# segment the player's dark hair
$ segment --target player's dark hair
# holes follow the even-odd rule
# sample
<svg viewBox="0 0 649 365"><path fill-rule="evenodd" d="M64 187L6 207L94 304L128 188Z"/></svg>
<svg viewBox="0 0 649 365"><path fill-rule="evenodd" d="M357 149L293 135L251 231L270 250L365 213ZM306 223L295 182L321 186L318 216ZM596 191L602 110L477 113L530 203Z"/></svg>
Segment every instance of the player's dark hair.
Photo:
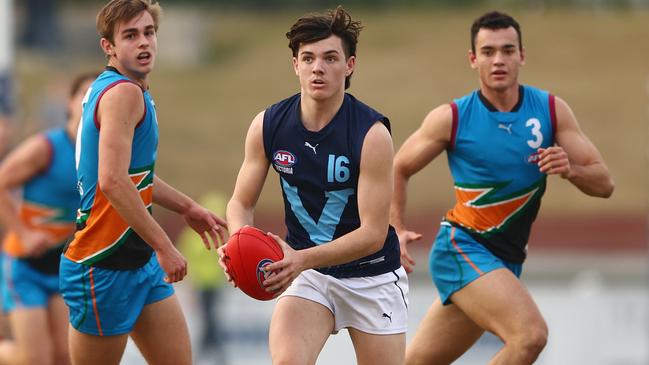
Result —
<svg viewBox="0 0 649 365"><path fill-rule="evenodd" d="M114 34L116 26L120 23L129 21L137 16L143 11L149 12L153 18L155 31L157 32L162 10L159 4L153 0L112 0L101 9L97 16L96 23L98 32L102 38L106 38L111 44L115 44L114 39Z"/></svg>
<svg viewBox="0 0 649 365"><path fill-rule="evenodd" d="M87 81L91 81L95 80L98 76L99 72L93 71L79 74L75 77L70 85L69 97L73 97L79 90L83 84Z"/></svg>
<svg viewBox="0 0 649 365"><path fill-rule="evenodd" d="M299 49L301 45L319 41L335 35L341 38L346 59L352 56L356 56L356 48L360 31L362 27L360 22L352 20L351 15L347 12L339 5L336 9L330 10L323 14L309 14L300 18L290 29L285 35L289 40L288 48L291 48L293 56L297 57ZM345 78L345 89L349 88L350 84L351 74Z"/></svg>
<svg viewBox="0 0 649 365"><path fill-rule="evenodd" d="M70 84L69 93L69 97L71 101L81 89L84 83L88 82L88 81L92 82L98 77L100 73L95 71L81 73L76 75ZM66 111L66 119L69 119L72 113L71 107L69 102L68 104L68 108Z"/></svg>
<svg viewBox="0 0 649 365"><path fill-rule="evenodd" d="M480 29L484 28L491 30L508 29L506 28L512 27L515 29L518 35L519 47L522 51L522 35L519 23L512 17L507 14L496 11L491 11L483 15L475 20L471 27L471 49L474 54L476 52L475 45L476 36Z"/></svg>

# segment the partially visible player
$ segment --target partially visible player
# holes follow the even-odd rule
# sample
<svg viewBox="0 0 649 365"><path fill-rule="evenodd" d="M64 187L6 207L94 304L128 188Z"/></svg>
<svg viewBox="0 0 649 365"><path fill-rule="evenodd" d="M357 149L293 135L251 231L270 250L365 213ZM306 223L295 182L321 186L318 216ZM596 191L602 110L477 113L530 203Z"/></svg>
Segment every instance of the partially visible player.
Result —
<svg viewBox="0 0 649 365"><path fill-rule="evenodd" d="M4 158L13 141L13 133L15 109L15 92L13 80L14 49L13 40L13 24L12 19L13 11L13 2L9 1L0 1L0 110L0 162ZM4 313L0 313L0 337L7 337L9 334L8 316ZM6 229L0 224L0 240L6 233ZM0 269L0 282L2 275ZM2 301L0 297L0 306Z"/></svg>
<svg viewBox="0 0 649 365"><path fill-rule="evenodd" d="M0 69L0 161L9 147L11 140L13 121L14 110L13 103L13 93L12 76L10 72Z"/></svg>
<svg viewBox="0 0 649 365"><path fill-rule="evenodd" d="M405 245L422 236L407 229L403 219L408 179L446 149L450 169L455 182L456 206L448 212L443 220L430 257L430 269L440 297L430 307L407 351L405 364L450 364L467 350L487 330L503 340L504 346L488 364L532 364L545 346L548 333L546 324L530 294L519 279L532 223L536 218L548 175L557 175L569 181L587 195L609 198L615 187L600 153L580 129L573 113L565 101L545 91L519 84L518 73L525 60L519 23L504 13L490 12L477 19L472 26L469 59L472 68L478 71L480 83L479 89L453 102L439 106L430 112L419 129L407 139L395 157L395 190L391 212L391 222L399 233L404 265L413 264Z"/></svg>
<svg viewBox="0 0 649 365"><path fill-rule="evenodd" d="M0 161L9 149L11 138L15 108L15 91L13 81L13 66L15 62L14 57L13 31L14 25L12 20L13 10L13 1L0 1Z"/></svg>
<svg viewBox="0 0 649 365"><path fill-rule="evenodd" d="M206 247L224 233L225 222L183 194L174 189L153 173L157 155L158 127L155 105L149 92L148 75L153 70L157 49L157 32L161 8L149 0L112 0L97 15L97 25L101 38L100 45L108 59L108 66L93 83L83 102L83 115L77 138L76 155L78 184L81 200L77 218L77 232L61 258L61 292L70 310L70 356L73 364L119 364L130 334L148 363L183 365L191 363L191 350L186 323L171 283L183 280L187 271L187 263L152 216L151 211L153 202L181 214L189 225L201 236Z"/></svg>
<svg viewBox="0 0 649 365"><path fill-rule="evenodd" d="M268 275L265 284L268 290L281 294L274 311L270 327L269 343L272 360L274 364L314 364L328 337L344 328L348 329L359 364L402 364L405 348L408 284L406 274L400 263L397 236L388 223L390 198L392 191L392 158L393 152L389 119L345 92L356 64L356 46L361 26L341 6L331 12L304 16L295 23L287 34L294 70L299 79L301 91L258 114L251 123L245 143L245 156L227 212L230 230L234 232L244 225L252 225L254 209L271 164L279 175L285 206L285 221L288 229L287 242L270 233L284 250L284 260L266 266Z"/></svg>
<svg viewBox="0 0 649 365"><path fill-rule="evenodd" d="M13 340L0 340L0 364L46 364L56 365L69 363L67 336L67 310L59 292L59 262L64 243L74 233L76 213L80 201L76 188L76 175L74 159L74 144L81 115L81 102L86 91L98 73L89 73L78 76L73 82L68 103L68 120L65 127L53 129L29 138L10 153L0 166L0 220L9 232L3 243L4 256L2 266L3 273L2 294L4 310L8 312ZM22 202L15 202L10 191L22 187Z"/></svg>

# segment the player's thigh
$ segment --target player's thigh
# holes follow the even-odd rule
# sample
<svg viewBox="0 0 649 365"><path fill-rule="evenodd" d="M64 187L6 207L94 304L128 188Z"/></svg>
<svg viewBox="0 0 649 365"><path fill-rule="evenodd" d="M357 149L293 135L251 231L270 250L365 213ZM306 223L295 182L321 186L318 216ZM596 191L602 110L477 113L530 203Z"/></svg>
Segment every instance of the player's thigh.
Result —
<svg viewBox="0 0 649 365"><path fill-rule="evenodd" d="M366 333L353 328L348 328L349 333L353 343L356 355L357 364L362 365L371 365L375 364L392 365L400 365L404 363L405 351L405 333L389 334L383 335Z"/></svg>
<svg viewBox="0 0 649 365"><path fill-rule="evenodd" d="M68 338L69 342L71 365L117 365L119 364L126 346L128 335L124 334L108 336L102 336L86 334L79 331L70 325L68 326L69 334Z"/></svg>
<svg viewBox="0 0 649 365"><path fill-rule="evenodd" d="M47 309L43 307L36 307L30 308L18 307L9 314L9 318L16 349L15 359L22 363L33 364L53 364L52 360L52 344L49 332Z"/></svg>
<svg viewBox="0 0 649 365"><path fill-rule="evenodd" d="M334 329L334 318L332 312L323 305L307 299L293 296L284 296L279 299L274 309L270 325L269 340L269 345L273 363L292 364L314 364L327 339Z"/></svg>
<svg viewBox="0 0 649 365"><path fill-rule="evenodd" d="M521 333L532 330L547 331L545 322L536 304L528 291L519 279L510 271L506 269L499 269L485 274L451 296L451 300L471 319L482 328L495 334L502 339L506 339Z"/></svg>
<svg viewBox="0 0 649 365"><path fill-rule="evenodd" d="M68 310L61 296L55 295L50 298L48 305L48 312L50 332L53 348L54 364L69 364L68 337Z"/></svg>
<svg viewBox="0 0 649 365"><path fill-rule="evenodd" d="M450 364L458 358L465 352L477 341L484 331L468 317L454 304L444 306L438 298L430 307L418 327L414 337L406 348L406 365L427 365Z"/></svg>
<svg viewBox="0 0 649 365"><path fill-rule="evenodd" d="M190 365L192 360L191 351L191 346L186 322L176 295L173 295L159 301L146 305L140 315L131 334L135 343L149 364L156 365Z"/></svg>

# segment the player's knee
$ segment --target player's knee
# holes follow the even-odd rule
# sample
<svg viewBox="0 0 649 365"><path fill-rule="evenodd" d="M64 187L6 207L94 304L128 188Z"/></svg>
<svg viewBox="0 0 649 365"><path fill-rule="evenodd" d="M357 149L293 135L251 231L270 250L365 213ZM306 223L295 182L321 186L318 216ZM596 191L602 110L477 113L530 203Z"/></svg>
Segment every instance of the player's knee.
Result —
<svg viewBox="0 0 649 365"><path fill-rule="evenodd" d="M531 352L538 354L544 349L547 343L548 337L548 331L546 325L541 328L537 329L530 334L528 342L528 346Z"/></svg>
<svg viewBox="0 0 649 365"><path fill-rule="evenodd" d="M517 346L520 352L524 353L526 357L534 359L538 356L547 344L548 334L548 329L544 322L534 326L529 326L525 333L521 336L517 342Z"/></svg>

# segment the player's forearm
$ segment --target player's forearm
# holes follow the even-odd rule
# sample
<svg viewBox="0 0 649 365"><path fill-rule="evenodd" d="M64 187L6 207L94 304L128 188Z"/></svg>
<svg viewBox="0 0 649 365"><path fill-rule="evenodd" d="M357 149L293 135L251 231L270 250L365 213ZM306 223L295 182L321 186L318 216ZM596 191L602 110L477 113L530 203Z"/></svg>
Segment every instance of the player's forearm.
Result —
<svg viewBox="0 0 649 365"><path fill-rule="evenodd" d="M362 226L355 230L328 243L307 249L298 251L303 257L305 268L320 268L338 265L350 262L370 255L380 250L383 246L387 235L388 227L386 222L385 227L375 226Z"/></svg>
<svg viewBox="0 0 649 365"><path fill-rule="evenodd" d="M172 187L157 176L154 176L153 202L163 207L179 214L185 214L195 202L190 198L184 194Z"/></svg>
<svg viewBox="0 0 649 365"><path fill-rule="evenodd" d="M254 206L248 206L243 204L239 201L233 198L228 203L226 209L226 220L228 224L228 230L231 234L235 232L245 225L253 226L254 220Z"/></svg>
<svg viewBox="0 0 649 365"><path fill-rule="evenodd" d="M19 213L17 207L7 189L3 188L0 188L0 221L7 229L12 231L20 235L26 229L19 217Z"/></svg>
<svg viewBox="0 0 649 365"><path fill-rule="evenodd" d="M407 187L408 179L405 175L401 173L395 168L394 175L394 187L390 209L390 224L396 229L400 231L405 229L404 214L407 198Z"/></svg>
<svg viewBox="0 0 649 365"><path fill-rule="evenodd" d="M602 162L596 162L586 166L578 165L571 165L571 172L568 180L583 192L588 195L598 197L607 198L612 195L614 188L614 182L608 171L607 167Z"/></svg>
<svg viewBox="0 0 649 365"><path fill-rule="evenodd" d="M154 219L145 206L137 190L128 177L121 178L116 177L99 182L104 194L112 206L132 229L148 244L155 250L159 251L167 249L171 246L171 242L164 231Z"/></svg>

